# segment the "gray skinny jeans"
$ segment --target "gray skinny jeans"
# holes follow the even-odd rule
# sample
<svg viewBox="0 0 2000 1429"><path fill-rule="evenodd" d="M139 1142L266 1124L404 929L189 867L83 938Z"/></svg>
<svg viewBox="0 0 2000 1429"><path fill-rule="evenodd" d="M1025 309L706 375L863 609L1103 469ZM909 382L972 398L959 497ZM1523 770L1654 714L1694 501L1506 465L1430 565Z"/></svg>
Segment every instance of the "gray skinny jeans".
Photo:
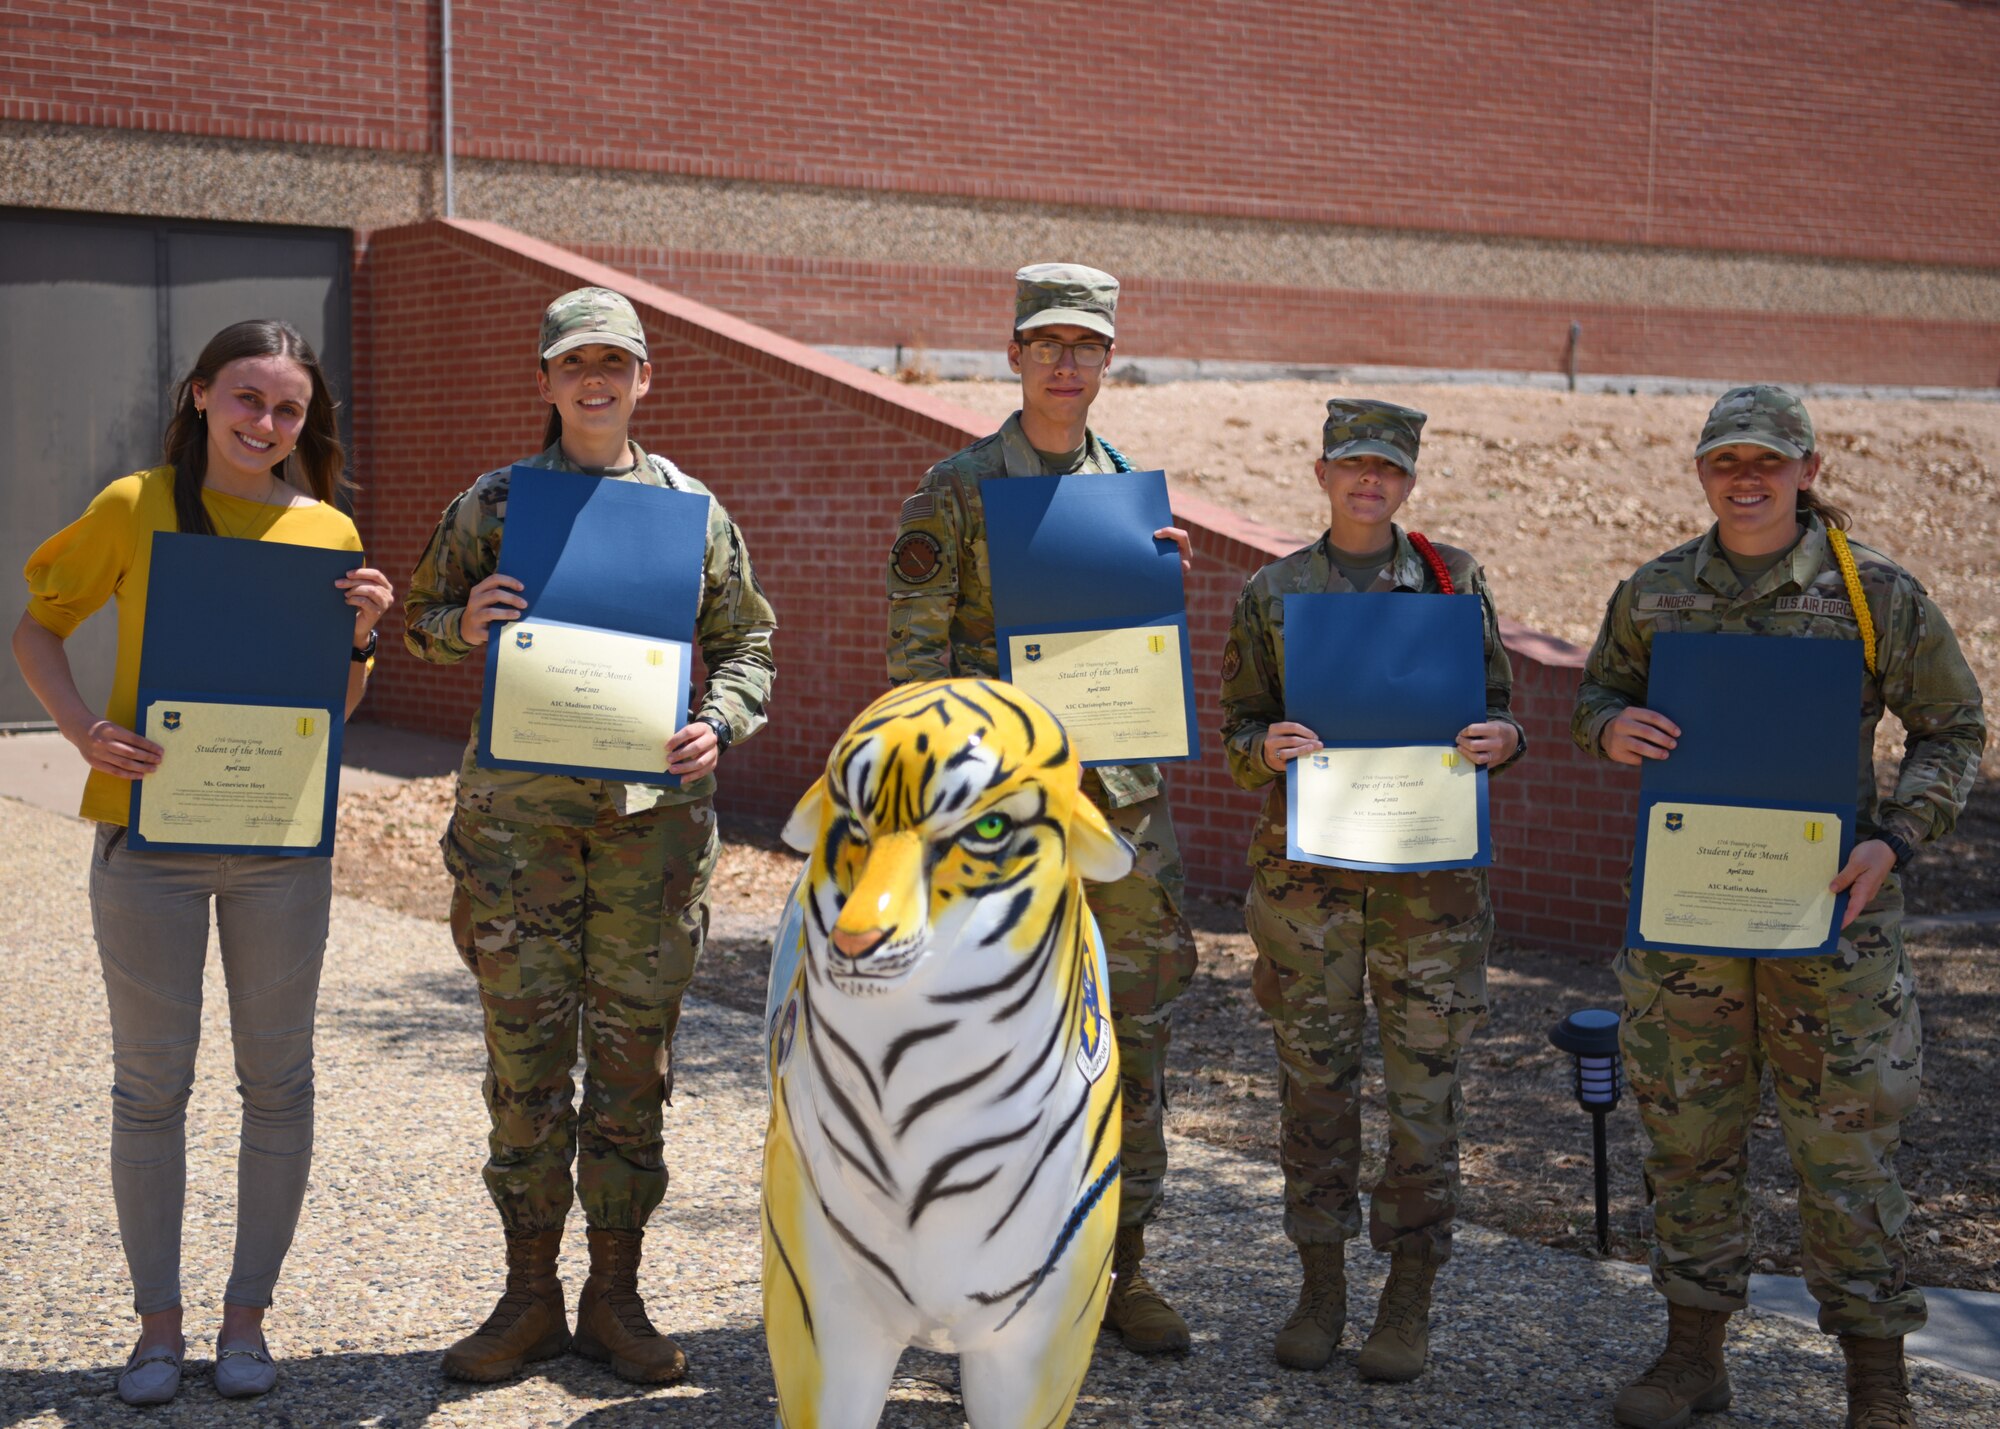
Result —
<svg viewBox="0 0 2000 1429"><path fill-rule="evenodd" d="M307 1183L313 1138L313 1024L330 908L330 858L136 851L126 847L124 827L100 824L92 858L90 901L108 999L114 1051L111 1154L113 1191L138 1314L180 1307L180 1250L185 1184L185 1117L199 1041L204 967L213 901L226 981L242 1115L238 1162L238 1214L234 1258L224 1303L267 1307L297 1224Z"/></svg>

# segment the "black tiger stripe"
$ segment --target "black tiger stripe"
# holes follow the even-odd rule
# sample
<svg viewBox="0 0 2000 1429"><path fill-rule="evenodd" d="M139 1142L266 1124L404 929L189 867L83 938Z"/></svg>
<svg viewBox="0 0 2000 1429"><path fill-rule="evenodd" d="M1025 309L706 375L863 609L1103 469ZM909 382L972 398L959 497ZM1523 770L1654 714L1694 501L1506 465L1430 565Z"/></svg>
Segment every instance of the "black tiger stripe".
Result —
<svg viewBox="0 0 2000 1429"><path fill-rule="evenodd" d="M1027 739L1027 752L1032 755L1038 742L1033 720L1025 709L996 686L991 689L991 697L1000 705L1009 711L1019 720Z"/></svg>
<svg viewBox="0 0 2000 1429"><path fill-rule="evenodd" d="M1010 1019L1019 1013L1041 990L1041 972L1052 959L1054 953L1063 940L1060 934L1060 925L1052 924L1032 962L1036 975L1014 1001L993 1014L989 1021L996 1024Z"/></svg>
<svg viewBox="0 0 2000 1429"><path fill-rule="evenodd" d="M1032 903L1036 889L1032 887L1024 887L1016 894L992 931L980 940L978 947L989 947L1011 933L1019 924Z"/></svg>
<svg viewBox="0 0 2000 1429"><path fill-rule="evenodd" d="M881 1092L872 1071L861 1056L832 1024L819 1024L815 1018L814 1026L823 1028L827 1036L834 1046L859 1072L870 1095L877 1108L881 1109L882 1101Z"/></svg>
<svg viewBox="0 0 2000 1429"><path fill-rule="evenodd" d="M1052 1023L1049 1033L1036 1055L1030 1060L1016 1079L991 1098L988 1105L997 1105L1011 1098L1038 1072L1048 1070L1052 1065L1059 1073L1063 1059L1051 1057L1055 1044L1065 1031L1063 1019L1056 1019Z"/></svg>
<svg viewBox="0 0 2000 1429"><path fill-rule="evenodd" d="M1011 1050L1005 1051L984 1067L956 1081L937 1088L912 1102L895 1127L896 1136L902 1137L914 1123L930 1110L976 1087L1006 1063L1011 1054Z"/></svg>
<svg viewBox="0 0 2000 1429"><path fill-rule="evenodd" d="M914 1047L925 1041L948 1034L960 1025L957 1018L949 1021L912 1030L899 1035L890 1045L884 1057L880 1072L882 1083L886 1086L903 1057Z"/></svg>
<svg viewBox="0 0 2000 1429"><path fill-rule="evenodd" d="M1088 1151L1082 1162L1083 1170L1079 1179L1079 1185L1090 1175L1089 1168L1093 1165L1113 1115L1121 1106L1121 1099L1117 1097L1108 1099L1104 1110L1095 1126Z"/></svg>
<svg viewBox="0 0 2000 1429"><path fill-rule="evenodd" d="M817 1340L814 1319L800 1279L782 1239L771 1218L767 1201L762 1208L765 1227L798 1300L809 1339L816 1347Z"/></svg>
<svg viewBox="0 0 2000 1429"><path fill-rule="evenodd" d="M859 1237L834 1215L824 1198L819 1198L820 1209L828 1222L855 1253L877 1269L904 1300L914 1308L915 1301L894 1271L883 1258L862 1242Z"/></svg>
<svg viewBox="0 0 2000 1429"><path fill-rule="evenodd" d="M1107 1248L1097 1273L1097 1279L1101 1280L1108 1272L1115 1255L1116 1243L1114 1238L1112 1245ZM1091 1306L1090 1298L1086 1297L1085 1303L1080 1309L1073 1326L1080 1324L1084 1316L1089 1313Z"/></svg>
<svg viewBox="0 0 2000 1429"><path fill-rule="evenodd" d="M961 1147L945 1155L933 1164L911 1203L906 1224L912 1229L931 1204L947 1195L961 1194L981 1187L997 1173L998 1168L976 1182L946 1186L946 1180L952 1171L974 1156L1009 1145L1030 1134L1039 1123L1039 1117L1033 1117L1014 1130Z"/></svg>
<svg viewBox="0 0 2000 1429"><path fill-rule="evenodd" d="M927 1001L942 1005L954 1005L980 1001L1007 991L1026 977L1039 965L1052 945L1050 938L1045 936L1040 945L1040 951L1034 959L1021 959L1013 969L996 981L971 988L945 993L927 994Z"/></svg>
<svg viewBox="0 0 2000 1429"><path fill-rule="evenodd" d="M982 1238L982 1243L990 1242L1005 1225L1018 1208L1052 1155L1062 1144L1071 1127L1081 1118L1091 1094L1091 1083L1085 1083L1081 1097L1050 1135L1041 1153L1022 1182L1013 1199Z"/></svg>
<svg viewBox="0 0 2000 1429"><path fill-rule="evenodd" d="M895 1199L895 1194L856 1153L846 1146L824 1121L818 1121L819 1129L837 1155L849 1165L885 1199Z"/></svg>
<svg viewBox="0 0 2000 1429"><path fill-rule="evenodd" d="M894 1176L868 1128L851 1100L833 1077L822 1051L816 1034L818 1023L807 1007L805 1019L807 1043L819 1082L826 1088L836 1107L861 1139L863 1147L884 1181L893 1184Z"/></svg>

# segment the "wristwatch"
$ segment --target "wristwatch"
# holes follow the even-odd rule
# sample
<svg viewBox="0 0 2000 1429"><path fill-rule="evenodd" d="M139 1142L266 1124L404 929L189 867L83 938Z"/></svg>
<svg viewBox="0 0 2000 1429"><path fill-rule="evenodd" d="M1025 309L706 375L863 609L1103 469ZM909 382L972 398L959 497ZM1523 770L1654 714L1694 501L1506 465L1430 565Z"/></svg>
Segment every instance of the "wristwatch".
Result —
<svg viewBox="0 0 2000 1429"><path fill-rule="evenodd" d="M703 715L699 717L700 722L707 724L715 733L718 754L727 750L731 742L731 736L727 724L717 715Z"/></svg>
<svg viewBox="0 0 2000 1429"><path fill-rule="evenodd" d="M379 642L379 631L371 627L364 645L350 649L350 658L355 663L365 663L375 656Z"/></svg>
<svg viewBox="0 0 2000 1429"><path fill-rule="evenodd" d="M1908 841L1898 834L1885 830L1879 830L1875 837L1886 844L1892 851L1895 856L1895 868L1905 867L1915 856L1915 849Z"/></svg>

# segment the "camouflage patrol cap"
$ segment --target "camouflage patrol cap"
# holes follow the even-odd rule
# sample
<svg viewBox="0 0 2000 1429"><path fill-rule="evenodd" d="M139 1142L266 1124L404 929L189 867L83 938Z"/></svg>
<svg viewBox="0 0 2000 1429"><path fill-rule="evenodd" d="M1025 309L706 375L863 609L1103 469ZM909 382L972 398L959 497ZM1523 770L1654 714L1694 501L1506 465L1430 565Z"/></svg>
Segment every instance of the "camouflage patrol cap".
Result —
<svg viewBox="0 0 2000 1429"><path fill-rule="evenodd" d="M1104 271L1078 264L1045 263L1026 266L1015 273L1017 288L1014 331L1060 324L1077 325L1112 339L1119 280Z"/></svg>
<svg viewBox="0 0 2000 1429"><path fill-rule="evenodd" d="M587 287L571 291L554 300L545 311L540 334L540 357L545 360L587 344L602 344L620 348L645 361L648 355L643 327L632 304L619 293L600 287Z"/></svg>
<svg viewBox="0 0 2000 1429"><path fill-rule="evenodd" d="M1708 415L1694 456L1698 459L1716 448L1741 443L1765 447L1789 458L1804 458L1816 448L1813 424L1800 398L1775 385L1759 384L1731 389L1718 399Z"/></svg>
<svg viewBox="0 0 2000 1429"><path fill-rule="evenodd" d="M1367 454L1383 455L1414 477L1422 430L1428 414L1380 400L1337 398L1327 401L1328 414L1323 429L1323 457L1329 460Z"/></svg>

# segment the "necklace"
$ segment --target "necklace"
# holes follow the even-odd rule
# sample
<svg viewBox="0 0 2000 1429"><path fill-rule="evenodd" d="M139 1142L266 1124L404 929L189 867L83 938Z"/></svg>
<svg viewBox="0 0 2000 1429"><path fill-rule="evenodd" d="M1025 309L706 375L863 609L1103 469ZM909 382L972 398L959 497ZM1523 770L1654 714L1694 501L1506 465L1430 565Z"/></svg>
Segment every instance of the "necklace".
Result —
<svg viewBox="0 0 2000 1429"><path fill-rule="evenodd" d="M253 513L242 529L233 529L221 518L221 508L217 506L209 511L212 520L225 536L246 540L258 523L261 513ZM273 472L267 471L267 479L271 484L267 491L274 495L278 488L278 480ZM276 507L278 503L239 497L235 499L249 501L253 505ZM232 494L216 491L217 496L227 496Z"/></svg>

